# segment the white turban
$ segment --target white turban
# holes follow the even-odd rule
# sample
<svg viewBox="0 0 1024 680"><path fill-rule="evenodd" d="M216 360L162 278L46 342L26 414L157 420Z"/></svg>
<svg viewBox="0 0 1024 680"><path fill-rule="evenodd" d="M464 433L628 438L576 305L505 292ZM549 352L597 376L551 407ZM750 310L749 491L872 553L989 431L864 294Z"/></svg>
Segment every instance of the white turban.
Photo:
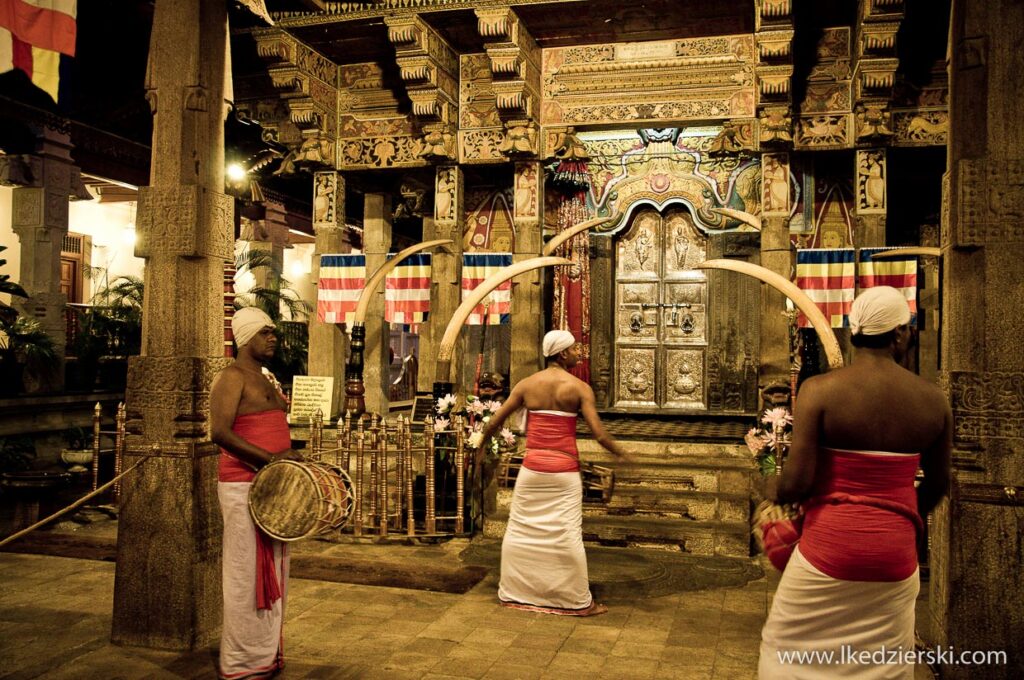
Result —
<svg viewBox="0 0 1024 680"><path fill-rule="evenodd" d="M853 335L875 336L883 334L909 322L911 316L908 302L903 293L890 286L876 286L863 292L854 300L849 316L849 322Z"/></svg>
<svg viewBox="0 0 1024 680"><path fill-rule="evenodd" d="M563 330L553 330L544 335L542 346L544 357L550 357L556 355L562 351L572 347L577 341L570 332Z"/></svg>
<svg viewBox="0 0 1024 680"><path fill-rule="evenodd" d="M231 320L232 332L236 345L240 348L249 342L258 332L267 327L273 328L274 324L270 317L261 309L254 307L245 307L235 312Z"/></svg>

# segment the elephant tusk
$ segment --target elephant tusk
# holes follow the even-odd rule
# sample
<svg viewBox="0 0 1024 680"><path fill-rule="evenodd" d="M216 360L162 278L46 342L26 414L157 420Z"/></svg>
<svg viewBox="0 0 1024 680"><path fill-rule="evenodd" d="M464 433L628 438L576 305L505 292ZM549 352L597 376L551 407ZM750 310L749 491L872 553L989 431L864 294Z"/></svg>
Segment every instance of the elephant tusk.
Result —
<svg viewBox="0 0 1024 680"><path fill-rule="evenodd" d="M729 208L710 208L710 211L735 219L752 227L759 231L762 229L762 223L760 217L747 212Z"/></svg>
<svg viewBox="0 0 1024 680"><path fill-rule="evenodd" d="M896 248L879 252L871 255L871 260L914 255L931 256L941 257L941 249L937 247L907 247L903 248Z"/></svg>
<svg viewBox="0 0 1024 680"><path fill-rule="evenodd" d="M571 259L548 257L537 257L515 263L503 268L487 278L471 291L455 311L445 330L438 348L437 375L439 379L446 374L453 383L455 378L451 374L451 360L456 340L465 321L471 312L483 299L504 282L524 272L545 267L559 265L572 265Z"/></svg>
<svg viewBox="0 0 1024 680"><path fill-rule="evenodd" d="M697 269L717 269L733 271L753 277L771 286L790 299L811 322L824 348L830 368L841 368L844 364L839 344L830 324L821 311L808 295L792 282L780 275L764 267L747 262L723 259L708 260L697 265Z"/></svg>
<svg viewBox="0 0 1024 680"><path fill-rule="evenodd" d="M568 228L559 233L549 240L542 250L542 256L548 256L553 255L554 251L563 243L580 233L607 223L618 221L621 217L621 213L617 212L610 216L589 220Z"/></svg>
<svg viewBox="0 0 1024 680"><path fill-rule="evenodd" d="M363 324L372 295L388 274L396 268L398 264L408 256L435 246L453 244L453 240L444 239L423 242L409 247L401 251L392 258L386 261L368 280L359 298L353 317L353 324Z"/></svg>

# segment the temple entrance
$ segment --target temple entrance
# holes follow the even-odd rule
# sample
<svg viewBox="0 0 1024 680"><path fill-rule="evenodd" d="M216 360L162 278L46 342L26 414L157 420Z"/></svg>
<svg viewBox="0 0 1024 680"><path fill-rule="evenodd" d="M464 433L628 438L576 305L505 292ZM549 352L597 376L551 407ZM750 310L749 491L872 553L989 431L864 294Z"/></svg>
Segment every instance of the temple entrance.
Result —
<svg viewBox="0 0 1024 680"><path fill-rule="evenodd" d="M631 224L617 245L615 272L616 307L614 337L615 385L614 408L671 409L704 411L707 407L708 281L703 272L692 267L706 259L707 237L698 230L688 209L682 206L672 206L661 212L646 206L634 212Z"/></svg>

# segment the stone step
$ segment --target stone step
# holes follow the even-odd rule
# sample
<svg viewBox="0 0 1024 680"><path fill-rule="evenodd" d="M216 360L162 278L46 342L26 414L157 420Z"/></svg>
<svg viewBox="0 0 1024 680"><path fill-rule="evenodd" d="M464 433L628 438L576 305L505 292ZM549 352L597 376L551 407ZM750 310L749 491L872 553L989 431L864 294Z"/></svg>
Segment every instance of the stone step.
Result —
<svg viewBox="0 0 1024 680"><path fill-rule="evenodd" d="M715 522L655 517L620 517L605 515L586 515L583 519L583 535L585 541L606 545L660 547L677 549L683 552L699 555L721 555L747 558L750 554L750 534L746 522Z"/></svg>
<svg viewBox="0 0 1024 680"><path fill-rule="evenodd" d="M716 520L748 522L750 507L750 498L748 494L724 494L667 488L656 485L625 484L617 482L609 504L603 506L585 505L585 508L603 509L607 514L619 516L632 515L656 515L675 516L710 521Z"/></svg>

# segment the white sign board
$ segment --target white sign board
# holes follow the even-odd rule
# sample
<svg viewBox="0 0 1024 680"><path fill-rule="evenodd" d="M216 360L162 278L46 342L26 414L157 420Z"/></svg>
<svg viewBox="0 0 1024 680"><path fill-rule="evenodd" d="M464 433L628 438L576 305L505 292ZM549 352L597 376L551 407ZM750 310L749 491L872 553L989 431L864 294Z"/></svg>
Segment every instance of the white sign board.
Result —
<svg viewBox="0 0 1024 680"><path fill-rule="evenodd" d="M304 425L308 424L311 416L319 409L322 413L325 421L330 418L334 377L296 375L293 379L289 420L291 424Z"/></svg>

